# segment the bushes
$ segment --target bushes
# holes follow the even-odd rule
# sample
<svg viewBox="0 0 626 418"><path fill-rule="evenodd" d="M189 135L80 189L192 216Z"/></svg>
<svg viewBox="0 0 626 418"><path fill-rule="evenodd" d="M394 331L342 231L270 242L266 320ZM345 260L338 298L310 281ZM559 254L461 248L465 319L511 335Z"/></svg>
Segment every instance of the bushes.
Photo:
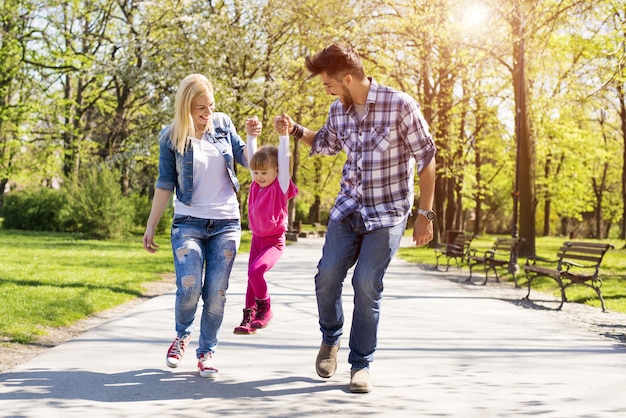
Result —
<svg viewBox="0 0 626 418"><path fill-rule="evenodd" d="M71 182L66 190L67 203L61 216L65 221L68 232L80 232L96 238L118 238L129 233L132 224L133 206L122 194L117 180L119 177L111 170L100 168L91 168L82 171L78 181Z"/></svg>
<svg viewBox="0 0 626 418"><path fill-rule="evenodd" d="M60 218L60 214L66 203L62 194L57 190L41 187L8 194L3 199L2 213L4 217L3 228L42 231L63 231L63 223Z"/></svg>
<svg viewBox="0 0 626 418"><path fill-rule="evenodd" d="M122 195L118 182L119 176L108 168L99 167L82 170L77 181L66 182L61 190L45 188L27 189L5 195L1 213L4 217L3 228L10 229L57 231L82 233L90 237L99 238L118 238L130 234L135 228L142 233L152 204L147 198L141 199L137 196L127 197ZM171 210L163 216L158 229L163 232L171 219Z"/></svg>

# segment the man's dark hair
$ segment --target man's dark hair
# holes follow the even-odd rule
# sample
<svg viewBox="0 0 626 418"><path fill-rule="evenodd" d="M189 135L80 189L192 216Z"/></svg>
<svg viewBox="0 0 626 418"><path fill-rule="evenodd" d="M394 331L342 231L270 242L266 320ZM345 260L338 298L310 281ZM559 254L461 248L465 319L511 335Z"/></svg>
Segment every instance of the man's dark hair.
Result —
<svg viewBox="0 0 626 418"><path fill-rule="evenodd" d="M348 73L357 79L361 79L365 76L361 60L358 54L350 45L334 43L312 56L308 55L305 59L305 64L307 69L310 73L310 78L323 72L326 72L328 76L339 80Z"/></svg>

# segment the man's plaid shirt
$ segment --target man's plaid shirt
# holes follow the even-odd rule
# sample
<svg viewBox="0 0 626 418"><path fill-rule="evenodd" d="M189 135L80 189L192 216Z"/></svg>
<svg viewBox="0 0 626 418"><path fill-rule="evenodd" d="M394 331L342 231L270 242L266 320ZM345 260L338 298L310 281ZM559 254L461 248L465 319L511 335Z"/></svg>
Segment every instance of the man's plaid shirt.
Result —
<svg viewBox="0 0 626 418"><path fill-rule="evenodd" d="M416 101L407 94L378 84L370 77L371 83L365 107L365 118L359 123L353 104L346 109L338 99L331 105L325 126L317 133L310 154L334 155L343 150L348 156L342 172L341 188L330 214L331 220L339 222L356 210L360 211L367 231L397 225L411 212L414 196L414 168L417 161L418 173L434 156L436 148L427 124Z"/></svg>

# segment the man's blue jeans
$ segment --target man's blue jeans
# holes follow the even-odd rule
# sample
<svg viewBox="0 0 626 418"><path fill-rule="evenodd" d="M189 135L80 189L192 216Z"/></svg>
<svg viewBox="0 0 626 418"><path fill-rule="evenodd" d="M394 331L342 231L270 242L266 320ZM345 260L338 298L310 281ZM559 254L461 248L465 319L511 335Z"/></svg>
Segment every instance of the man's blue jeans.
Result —
<svg viewBox="0 0 626 418"><path fill-rule="evenodd" d="M230 274L240 242L241 234L239 219L211 220L176 215L172 223L171 239L176 275L175 325L178 338L188 335L194 330L194 321L200 296L202 297L203 303L200 325L199 347L196 352L198 357L209 352L214 352L218 342L218 336L222 323Z"/></svg>
<svg viewBox="0 0 626 418"><path fill-rule="evenodd" d="M406 225L406 220L393 227L366 231L360 214L356 212L346 217L341 223L330 221L327 229L323 253L318 265L318 272L315 278L315 285L318 308L319 320L323 343L332 346L337 344L340 337L343 333L344 317L341 297L344 280L349 269L356 264L352 279L354 294L353 316L349 342L350 352L348 360L353 369L367 368L372 360L377 344L377 335L383 288L383 276L391 260L399 247Z"/></svg>

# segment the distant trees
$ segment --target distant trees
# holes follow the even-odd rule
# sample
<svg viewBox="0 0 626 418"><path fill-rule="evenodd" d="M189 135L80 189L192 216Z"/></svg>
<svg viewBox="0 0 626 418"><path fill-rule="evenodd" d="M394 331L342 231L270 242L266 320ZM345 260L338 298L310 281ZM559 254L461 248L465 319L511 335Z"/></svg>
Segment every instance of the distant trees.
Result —
<svg viewBox="0 0 626 418"><path fill-rule="evenodd" d="M508 234L517 232L527 242L522 252L533 253L535 234L557 234L595 237L624 236L626 181L624 139L626 131L625 69L626 7L616 0L581 1L485 0L472 3L460 0L416 1L350 0L344 3L327 0L212 1L68 0L5 0L0 9L0 192L37 186L69 185L89 167L107 167L118 176L122 196L137 194L149 199L157 172L157 132L172 119L173 94L180 79L192 72L206 73L215 84L218 109L230 114L243 135L245 119L256 114L265 126L260 143L276 142L272 118L284 111L313 130L322 126L331 100L316 79L307 81L303 58L334 41L351 42L361 53L368 73L379 82L405 91L418 100L437 143L438 178L435 203L438 241L448 229ZM327 158L307 157L308 150L293 142L293 173L301 192L291 208L291 217L310 222L323 222L337 191L343 157ZM241 170L243 212L250 174Z"/></svg>

